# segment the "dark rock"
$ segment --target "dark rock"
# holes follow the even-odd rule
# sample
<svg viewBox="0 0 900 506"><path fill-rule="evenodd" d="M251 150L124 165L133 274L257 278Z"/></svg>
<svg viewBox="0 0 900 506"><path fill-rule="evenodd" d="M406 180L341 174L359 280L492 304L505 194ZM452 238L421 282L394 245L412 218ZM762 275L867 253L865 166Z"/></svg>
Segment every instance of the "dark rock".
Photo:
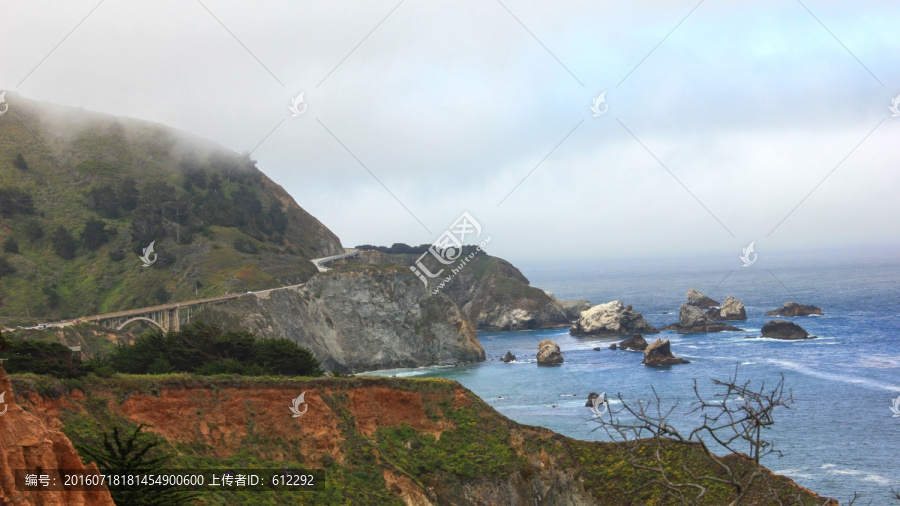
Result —
<svg viewBox="0 0 900 506"><path fill-rule="evenodd" d="M596 392L591 392L588 397L588 399L585 405L585 407L592 407L594 399L600 397L599 394L595 393Z"/></svg>
<svg viewBox="0 0 900 506"><path fill-rule="evenodd" d="M689 289L686 293L688 304L698 307L702 309L706 309L720 305L719 303L701 293L695 289Z"/></svg>
<svg viewBox="0 0 900 506"><path fill-rule="evenodd" d="M609 349L612 350L616 350L617 348L617 343L613 343L609 345ZM596 347L595 349L597 349Z"/></svg>
<svg viewBox="0 0 900 506"><path fill-rule="evenodd" d="M593 350L596 351L600 351L603 349L600 347L594 347Z"/></svg>
<svg viewBox="0 0 900 506"><path fill-rule="evenodd" d="M783 307L775 310L766 312L766 316L779 316L794 317L816 315L821 315L822 313L821 309L812 305L805 305L792 302L786 302Z"/></svg>
<svg viewBox="0 0 900 506"><path fill-rule="evenodd" d="M808 332L795 323L784 320L772 320L763 325L761 331L762 337L787 340L813 339L817 336L809 336Z"/></svg>
<svg viewBox="0 0 900 506"><path fill-rule="evenodd" d="M741 331L742 329L720 322L707 319L699 307L685 303L680 306L679 322L661 327L661 330L673 330L679 333L685 334L696 333L706 333L724 331Z"/></svg>
<svg viewBox="0 0 900 506"><path fill-rule="evenodd" d="M728 296L721 307L715 307L708 310L704 315L709 319L734 321L747 319L745 307L743 303L731 296Z"/></svg>
<svg viewBox="0 0 900 506"><path fill-rule="evenodd" d="M635 351L643 351L647 348L648 344L641 334L635 334L635 335L624 340L619 344L619 348L624 350Z"/></svg>
<svg viewBox="0 0 900 506"><path fill-rule="evenodd" d="M562 364L564 361L558 344L548 339L545 339L539 343L539 350L537 356L537 362L539 366L549 366Z"/></svg>
<svg viewBox="0 0 900 506"><path fill-rule="evenodd" d="M508 363L512 361L516 361L517 360L515 355L514 355L508 350L506 354L503 358L503 362Z"/></svg>
<svg viewBox="0 0 900 506"><path fill-rule="evenodd" d="M570 329L570 333L575 336L594 335L624 335L637 333L652 334L660 332L656 328L644 319L641 313L632 310L630 306L626 307L621 301L617 300L594 306L583 312L579 318Z"/></svg>
<svg viewBox="0 0 900 506"><path fill-rule="evenodd" d="M670 348L670 341L659 338L644 350L644 357L642 363L649 366L665 366L677 364L685 364L691 362L673 355Z"/></svg>

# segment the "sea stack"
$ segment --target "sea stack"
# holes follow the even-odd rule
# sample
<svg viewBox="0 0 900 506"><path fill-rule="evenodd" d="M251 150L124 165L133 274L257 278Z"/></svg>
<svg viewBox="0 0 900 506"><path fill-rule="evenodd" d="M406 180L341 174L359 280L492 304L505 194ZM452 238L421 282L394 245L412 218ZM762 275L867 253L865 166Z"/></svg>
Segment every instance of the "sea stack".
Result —
<svg viewBox="0 0 900 506"><path fill-rule="evenodd" d="M766 312L766 316L773 316L796 317L815 315L823 315L822 310L816 306L799 304L795 302L786 302L782 307L775 310Z"/></svg>
<svg viewBox="0 0 900 506"><path fill-rule="evenodd" d="M690 363L691 362L673 355L670 348L670 341L659 338L647 347L644 351L643 365L652 366L656 367Z"/></svg>
<svg viewBox="0 0 900 506"><path fill-rule="evenodd" d="M786 340L792 340L815 339L817 336L809 336L808 332L795 323L784 320L772 320L763 325L761 331L762 337Z"/></svg>
<svg viewBox="0 0 900 506"><path fill-rule="evenodd" d="M599 335L625 335L638 333L649 334L660 333L657 329L643 318L642 314L633 310L630 305L626 307L621 301L615 300L610 302L594 306L583 312L570 329L570 334L576 336Z"/></svg>
<svg viewBox="0 0 900 506"><path fill-rule="evenodd" d="M548 339L545 339L539 343L539 348L537 356L537 362L539 366L553 366L562 364L564 361L558 344Z"/></svg>

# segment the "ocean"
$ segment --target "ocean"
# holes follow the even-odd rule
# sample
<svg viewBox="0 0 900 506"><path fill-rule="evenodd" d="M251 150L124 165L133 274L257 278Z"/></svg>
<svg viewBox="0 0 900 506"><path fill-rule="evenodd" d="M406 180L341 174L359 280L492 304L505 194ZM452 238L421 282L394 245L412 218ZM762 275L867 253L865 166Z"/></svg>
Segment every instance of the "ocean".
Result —
<svg viewBox="0 0 900 506"><path fill-rule="evenodd" d="M380 375L449 378L460 382L503 414L521 423L545 427L570 437L586 440L610 440L585 406L589 392L606 392L614 411L619 406L618 395L628 403L651 399L653 386L666 406L678 404L670 420L680 429L688 431L698 419L691 413L695 379L704 399L715 399L712 378L726 380L737 372L741 381L751 380L751 386L774 386L784 375L785 387L793 393L793 406L776 413L774 426L763 435L784 455L763 457L763 465L821 494L845 502L858 492L862 503L884 504L891 499L891 487L900 491L900 417L894 417L890 405L900 394L900 317L900 263L886 261L846 262L840 263L801 263L779 268L753 265L748 268L631 268L623 273L571 266L523 269L531 284L554 293L559 299L584 298L596 304L618 299L631 305L656 327L676 321L686 290L696 288L721 303L730 294L745 304L749 320L733 323L746 331L685 335L669 332L645 336L650 343L658 337L671 340L673 353L692 362L660 370L641 365L642 353L609 350L607 345L622 338L576 338L564 330L478 332L488 361L472 366L379 371ZM767 339L751 339L770 318L763 313L781 306L786 300L822 307L824 316L791 318L818 339L790 342ZM559 343L566 363L559 367L537 367L535 360L538 342L547 338ZM509 350L519 359L508 364L499 359Z"/></svg>

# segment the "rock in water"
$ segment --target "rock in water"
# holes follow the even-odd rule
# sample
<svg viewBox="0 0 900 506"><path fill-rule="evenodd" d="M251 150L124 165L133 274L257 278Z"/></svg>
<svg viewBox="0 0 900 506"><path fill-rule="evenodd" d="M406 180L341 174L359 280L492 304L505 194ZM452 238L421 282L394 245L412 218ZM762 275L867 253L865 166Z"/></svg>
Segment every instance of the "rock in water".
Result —
<svg viewBox="0 0 900 506"><path fill-rule="evenodd" d="M539 343L539 350L537 356L537 362L539 366L543 366L558 365L564 362L559 346L554 342L548 339L545 339Z"/></svg>
<svg viewBox="0 0 900 506"><path fill-rule="evenodd" d="M573 321L578 319L583 311L590 309L591 305L588 300L580 299L573 299L571 300L559 301L559 306L569 320Z"/></svg>
<svg viewBox="0 0 900 506"><path fill-rule="evenodd" d="M617 343L613 343L609 345L609 349L612 350L616 350L617 348ZM594 349L599 350L599 348L596 348Z"/></svg>
<svg viewBox="0 0 900 506"><path fill-rule="evenodd" d="M762 337L766 337L770 338L788 340L814 339L817 336L809 336L808 332L795 323L783 320L772 320L763 325L761 331Z"/></svg>
<svg viewBox="0 0 900 506"><path fill-rule="evenodd" d="M688 304L698 307L702 309L706 309L720 305L719 303L701 293L701 292L695 289L689 289L686 293Z"/></svg>
<svg viewBox="0 0 900 506"><path fill-rule="evenodd" d="M579 318L570 329L570 334L577 336L592 335L622 335L638 333L652 334L660 332L656 328L644 319L641 313L632 310L630 305L626 308L621 301L617 300L595 306L583 312Z"/></svg>
<svg viewBox="0 0 900 506"><path fill-rule="evenodd" d="M585 405L585 407L589 407L589 408L593 406L594 400L600 397L600 395L594 392L591 392L588 397L588 399Z"/></svg>
<svg viewBox="0 0 900 506"><path fill-rule="evenodd" d="M691 362L673 355L670 348L670 341L659 338L654 342L646 347L642 364L650 366L666 366L670 365L690 363Z"/></svg>
<svg viewBox="0 0 900 506"><path fill-rule="evenodd" d="M766 312L766 316L783 316L792 317L816 315L821 315L822 313L821 309L812 305L805 305L792 302L786 302L783 307L775 310Z"/></svg>
<svg viewBox="0 0 900 506"><path fill-rule="evenodd" d="M673 324L667 325L661 328L663 330L673 330L682 334L697 333L704 333L724 331L740 331L741 329L724 323L707 319L699 307L685 303L680 306L679 321Z"/></svg>
<svg viewBox="0 0 900 506"><path fill-rule="evenodd" d="M506 354L503 358L503 362L508 363L512 361L516 361L517 360L515 355L514 355L508 350Z"/></svg>
<svg viewBox="0 0 900 506"><path fill-rule="evenodd" d="M624 340L619 344L619 348L624 350L635 351L643 351L647 348L648 344L641 334L635 334L635 335Z"/></svg>
<svg viewBox="0 0 900 506"><path fill-rule="evenodd" d="M712 308L707 311L705 315L708 319L734 321L747 319L746 312L744 305L742 302L729 295L723 303L721 307L717 308Z"/></svg>

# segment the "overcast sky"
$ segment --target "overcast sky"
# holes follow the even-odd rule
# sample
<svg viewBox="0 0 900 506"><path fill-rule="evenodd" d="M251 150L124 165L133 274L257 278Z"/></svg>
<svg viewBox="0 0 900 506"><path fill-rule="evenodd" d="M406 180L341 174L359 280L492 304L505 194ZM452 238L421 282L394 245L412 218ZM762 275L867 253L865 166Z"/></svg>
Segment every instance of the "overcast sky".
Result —
<svg viewBox="0 0 900 506"><path fill-rule="evenodd" d="M775 1L525 2L520 0L275 2L74 0L54 3L4 0L0 1L0 87L30 98L158 122L214 140L236 151L252 150L259 167L339 236L345 245L433 242L464 210L472 214L492 238L489 252L516 261L650 257L700 253L735 258L751 240L759 254L796 249L897 244L900 227L900 122L888 109L900 89L900 2ZM292 118L287 106L304 90L305 114ZM595 118L591 110L592 100L605 90L607 112Z"/></svg>

